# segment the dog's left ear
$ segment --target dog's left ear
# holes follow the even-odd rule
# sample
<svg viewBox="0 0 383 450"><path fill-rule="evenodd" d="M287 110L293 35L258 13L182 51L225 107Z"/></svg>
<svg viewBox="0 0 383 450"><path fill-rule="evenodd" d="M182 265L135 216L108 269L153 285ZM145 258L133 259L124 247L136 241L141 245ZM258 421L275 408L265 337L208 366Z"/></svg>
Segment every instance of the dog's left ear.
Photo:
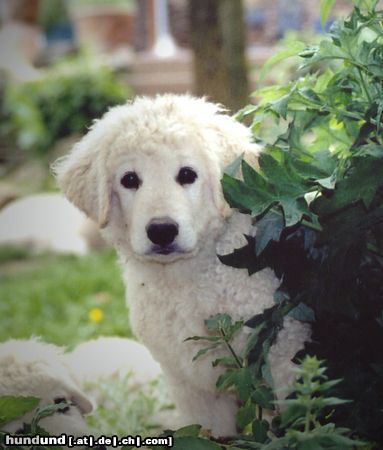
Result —
<svg viewBox="0 0 383 450"><path fill-rule="evenodd" d="M101 227L105 227L108 221L111 199L111 180L108 179L108 174L106 166L106 153L108 150L108 143L104 142L106 139L99 139L95 130L91 130L88 134L77 143L70 154L60 159L53 164L52 168L61 189L70 201Z"/></svg>
<svg viewBox="0 0 383 450"><path fill-rule="evenodd" d="M241 156L252 166L256 165L262 148L259 145L252 142L252 135L251 130L228 115L222 114L216 114L212 122L208 125L210 137L214 138L215 156L218 161L218 170L214 178L219 180L217 184L217 188L214 193L214 199L217 206L223 217L227 217L231 215L231 210L224 198L221 186L221 181L225 168L237 158Z"/></svg>

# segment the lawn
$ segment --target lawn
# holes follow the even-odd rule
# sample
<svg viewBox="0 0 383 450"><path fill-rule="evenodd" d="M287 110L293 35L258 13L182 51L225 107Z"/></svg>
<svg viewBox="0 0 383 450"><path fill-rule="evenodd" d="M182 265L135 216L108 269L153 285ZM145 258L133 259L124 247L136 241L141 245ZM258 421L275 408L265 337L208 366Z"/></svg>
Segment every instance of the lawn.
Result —
<svg viewBox="0 0 383 450"><path fill-rule="evenodd" d="M86 256L46 254L34 257L21 249L1 248L0 253L0 341L12 338L27 338L31 336L40 336L46 341L71 347L82 341L101 335L110 335L131 336L128 320L128 312L125 305L123 284L114 251L108 249L92 253Z"/></svg>

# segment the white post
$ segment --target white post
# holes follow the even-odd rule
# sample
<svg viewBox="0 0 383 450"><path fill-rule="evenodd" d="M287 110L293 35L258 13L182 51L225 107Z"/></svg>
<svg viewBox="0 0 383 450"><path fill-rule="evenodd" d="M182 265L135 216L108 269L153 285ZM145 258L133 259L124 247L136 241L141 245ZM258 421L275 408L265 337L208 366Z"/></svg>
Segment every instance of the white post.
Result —
<svg viewBox="0 0 383 450"><path fill-rule="evenodd" d="M153 48L153 53L158 57L168 57L172 56L176 53L177 49L176 43L170 33L169 26L168 7L167 0L154 0L154 18L155 38L155 42Z"/></svg>

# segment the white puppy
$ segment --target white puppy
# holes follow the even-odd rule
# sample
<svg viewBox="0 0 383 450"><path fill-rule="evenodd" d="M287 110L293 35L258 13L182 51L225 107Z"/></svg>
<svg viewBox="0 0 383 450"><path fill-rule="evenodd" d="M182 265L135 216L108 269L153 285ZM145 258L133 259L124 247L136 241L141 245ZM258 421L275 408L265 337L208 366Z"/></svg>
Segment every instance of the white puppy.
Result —
<svg viewBox="0 0 383 450"><path fill-rule="evenodd" d="M62 360L62 348L32 339L30 340L11 340L0 344L0 395L33 396L40 398L40 406L66 401L72 403L65 410L56 412L40 421L39 425L51 434L58 436L64 433L78 437L91 434L91 432L82 416L92 411L92 404L76 383L67 367ZM23 427L24 423L30 424L36 411L27 412L23 417L6 424L5 429L11 433L16 432Z"/></svg>
<svg viewBox="0 0 383 450"><path fill-rule="evenodd" d="M219 106L188 96L165 95L154 98L137 98L133 103L112 108L74 148L70 155L57 163L55 168L59 184L69 199L102 227L105 238L117 248L124 271L132 329L160 363L174 394L175 402L186 421L200 423L218 436L235 433L236 399L216 392L215 383L221 369L211 367L212 359L223 355L220 351L192 363L192 358L201 347L199 341L184 342L185 338L195 335L206 335L204 320L215 313L228 313L236 320L249 318L274 304L273 295L279 283L271 270L266 269L249 277L246 272L227 267L219 262L216 255L243 244L243 233L249 233L251 217L231 211L224 199L220 183L224 167L241 154L254 161L260 149L251 142L250 130L223 113ZM277 342L271 349L270 358L273 377L278 388L291 381L291 358L309 336L307 326L288 318ZM237 348L244 344L243 332L235 344Z"/></svg>

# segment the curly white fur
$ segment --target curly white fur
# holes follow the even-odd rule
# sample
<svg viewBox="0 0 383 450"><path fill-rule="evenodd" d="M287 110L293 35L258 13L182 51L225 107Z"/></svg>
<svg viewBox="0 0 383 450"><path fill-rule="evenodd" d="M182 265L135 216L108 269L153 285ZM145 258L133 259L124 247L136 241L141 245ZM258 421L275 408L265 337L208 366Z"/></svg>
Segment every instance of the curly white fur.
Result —
<svg viewBox="0 0 383 450"><path fill-rule="evenodd" d="M273 295L279 282L269 268L250 276L245 272L222 265L217 258L217 252L230 251L243 243L243 233L250 233L250 217L230 210L223 197L220 181L225 166L243 153L250 163L257 159L259 148L251 142L250 130L226 115L219 106L190 96L165 95L154 98L137 98L134 102L111 109L75 147L70 155L56 164L55 168L60 186L71 201L102 227L104 237L117 248L124 271L132 329L160 363L174 394L175 401L186 422L198 422L218 436L235 433L235 413L238 407L235 398L216 392L215 383L221 369L212 367L211 360L223 353L218 351L193 363L192 358L201 347L199 341L184 342L185 338L195 335L205 335L204 320L215 313L228 313L236 320L249 318L274 304ZM309 336L308 327L289 318L270 354L271 370L278 389L291 380L291 358ZM147 228L153 221L177 223L178 234L168 254L160 254L148 237ZM191 167L197 174L196 182L184 185L177 184L177 175L182 167ZM125 189L119 180L128 172L137 173L141 183L137 189ZM244 331L234 344L238 348L244 343Z"/></svg>

